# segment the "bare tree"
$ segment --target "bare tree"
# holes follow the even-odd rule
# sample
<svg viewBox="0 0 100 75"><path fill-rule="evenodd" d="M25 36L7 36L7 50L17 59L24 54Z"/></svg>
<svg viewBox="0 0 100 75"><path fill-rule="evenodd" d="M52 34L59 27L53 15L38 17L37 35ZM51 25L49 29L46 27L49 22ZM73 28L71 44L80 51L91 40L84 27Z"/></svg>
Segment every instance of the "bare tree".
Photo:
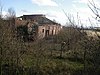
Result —
<svg viewBox="0 0 100 75"><path fill-rule="evenodd" d="M2 10L3 8L1 0L0 1L0 18L2 18Z"/></svg>
<svg viewBox="0 0 100 75"><path fill-rule="evenodd" d="M7 17L8 19L12 19L16 17L16 14L14 9L13 8L9 8L8 11Z"/></svg>

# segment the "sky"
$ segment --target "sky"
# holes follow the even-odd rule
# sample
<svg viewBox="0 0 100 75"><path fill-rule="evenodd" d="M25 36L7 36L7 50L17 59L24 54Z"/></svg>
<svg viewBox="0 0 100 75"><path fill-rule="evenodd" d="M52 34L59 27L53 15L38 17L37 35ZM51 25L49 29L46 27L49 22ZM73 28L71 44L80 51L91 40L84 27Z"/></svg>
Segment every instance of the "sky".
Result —
<svg viewBox="0 0 100 75"><path fill-rule="evenodd" d="M68 21L68 19L67 16L69 17L70 17L72 21L74 18L75 23L78 24L80 23L80 25L91 26L90 21L93 22L92 25L93 26L97 27L98 25L99 27L99 23L96 21L95 21L93 17L95 17L95 16L89 8L88 5L88 0L0 0L0 3L3 7L3 12L2 10L3 15L6 15L9 8L13 8L15 10L17 18L19 16L25 15L28 14L26 15L35 14L42 14L46 15L46 17L52 20L57 20L55 21L63 25L65 25ZM100 0L94 0L95 4L99 7L100 7L99 4L100 6ZM89 0L91 1L93 0ZM66 17L66 13L67 15Z"/></svg>

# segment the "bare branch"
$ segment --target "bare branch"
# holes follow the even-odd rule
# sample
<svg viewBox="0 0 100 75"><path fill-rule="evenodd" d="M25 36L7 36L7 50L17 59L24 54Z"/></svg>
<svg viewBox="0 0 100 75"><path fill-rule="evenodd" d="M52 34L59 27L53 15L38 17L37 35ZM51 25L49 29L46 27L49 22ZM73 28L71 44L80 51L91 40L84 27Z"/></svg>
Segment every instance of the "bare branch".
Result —
<svg viewBox="0 0 100 75"><path fill-rule="evenodd" d="M96 16L96 21L98 17L100 20L100 16L99 12L100 10L96 5L93 0L92 1L91 3L89 0L88 0L89 2L88 6L91 10ZM90 5L89 6L89 4L90 4ZM98 21L99 23L99 20Z"/></svg>

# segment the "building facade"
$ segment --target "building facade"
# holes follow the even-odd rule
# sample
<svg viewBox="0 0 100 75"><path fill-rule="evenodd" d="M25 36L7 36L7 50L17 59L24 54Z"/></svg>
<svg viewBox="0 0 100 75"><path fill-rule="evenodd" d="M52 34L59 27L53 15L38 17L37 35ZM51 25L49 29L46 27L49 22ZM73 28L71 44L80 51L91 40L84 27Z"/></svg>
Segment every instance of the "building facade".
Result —
<svg viewBox="0 0 100 75"><path fill-rule="evenodd" d="M51 19L46 18L46 16L44 15L24 15L20 17L18 17L18 18L15 22L17 23L15 23L17 27L24 26L22 27L26 26L27 27L26 30L27 28L27 33L29 38L35 38L33 39L38 38L38 39L42 38L49 37L49 36L58 34L61 29L61 25L55 22L50 20Z"/></svg>

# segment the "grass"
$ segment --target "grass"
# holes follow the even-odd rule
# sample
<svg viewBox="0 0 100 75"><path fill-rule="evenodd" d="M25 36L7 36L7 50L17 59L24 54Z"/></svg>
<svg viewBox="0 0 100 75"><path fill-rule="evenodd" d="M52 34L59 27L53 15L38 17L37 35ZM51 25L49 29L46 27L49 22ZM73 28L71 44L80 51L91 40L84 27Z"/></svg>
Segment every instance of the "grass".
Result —
<svg viewBox="0 0 100 75"><path fill-rule="evenodd" d="M36 58L38 57L34 57L31 55L27 55L24 60L25 61L25 65L28 67L30 67L34 65L38 65L41 69L42 66L42 68L46 68L53 69L57 67L61 68L62 67L69 68L75 70L83 68L83 64L79 62L73 61L68 60L70 59L65 58L61 58L55 57L57 58L53 57L42 57Z"/></svg>

